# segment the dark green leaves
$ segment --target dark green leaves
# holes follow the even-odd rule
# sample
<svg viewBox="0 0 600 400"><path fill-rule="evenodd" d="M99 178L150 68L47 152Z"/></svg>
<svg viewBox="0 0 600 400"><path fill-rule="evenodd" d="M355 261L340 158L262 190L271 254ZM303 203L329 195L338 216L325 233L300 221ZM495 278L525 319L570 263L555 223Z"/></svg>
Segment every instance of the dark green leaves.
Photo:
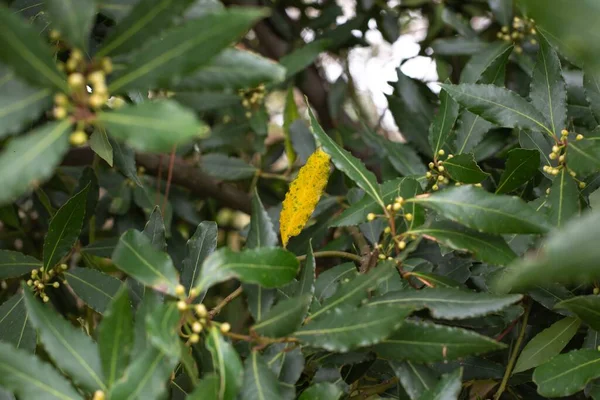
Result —
<svg viewBox="0 0 600 400"><path fill-rule="evenodd" d="M447 221L437 221L428 225L410 230L410 234L421 235L426 238L436 241L454 250L465 251L472 253L475 258L494 265L505 265L513 261L517 256L501 236L492 235L479 232L464 227L458 224Z"/></svg>
<svg viewBox="0 0 600 400"><path fill-rule="evenodd" d="M436 386L422 395L418 400L456 400L460 394L462 386L461 380L462 376L462 368L457 368L454 372L444 375Z"/></svg>
<svg viewBox="0 0 600 400"><path fill-rule="evenodd" d="M218 231L216 223L208 221L203 221L198 226L194 234L187 243L187 255L183 262L183 268L181 281L187 290L191 289L200 273L200 269L205 259L213 252L217 245L217 239Z"/></svg>
<svg viewBox="0 0 600 400"><path fill-rule="evenodd" d="M40 361L37 357L26 352L14 349L11 345L4 343L0 343L0 386L14 392L24 400L34 399L61 400L83 400L83 398L69 383L62 375L48 364Z"/></svg>
<svg viewBox="0 0 600 400"><path fill-rule="evenodd" d="M99 113L98 120L108 131L110 135L122 140L128 145L140 151L159 152L166 152L171 150L174 145L184 143L195 137L200 137L206 133L208 128L196 118L195 114L172 100L162 100L158 101L150 101L134 105L125 105L117 110Z"/></svg>
<svg viewBox="0 0 600 400"><path fill-rule="evenodd" d="M561 352L576 333L581 323L580 319L568 317L558 321L553 324L548 328L539 333L527 343L521 352L514 369L513 373L521 372L537 366L549 360Z"/></svg>
<svg viewBox="0 0 600 400"><path fill-rule="evenodd" d="M538 393L543 396L552 397L559 397L572 395L583 389L588 382L595 378L600 377L600 352L595 350L578 350L556 356L548 362L536 368L533 374L533 381L538 385Z"/></svg>
<svg viewBox="0 0 600 400"><path fill-rule="evenodd" d="M448 360L452 360L472 354L479 354L504 348L503 344L468 330L420 322L405 321L401 326L392 336L373 347L379 356L385 359L398 360L407 360L425 363Z"/></svg>
<svg viewBox="0 0 600 400"><path fill-rule="evenodd" d="M583 82L585 90L586 97L589 103L593 113L595 115L596 121L600 121L600 74L597 69L590 68L584 71L584 80Z"/></svg>
<svg viewBox="0 0 600 400"><path fill-rule="evenodd" d="M214 253L206 259L198 277L193 285L201 292L215 284L235 277L244 282L255 283L268 288L281 286L289 282L295 277L299 267L299 263L293 254L281 248L262 248L251 250L247 250L237 253L227 248L223 248Z"/></svg>
<svg viewBox="0 0 600 400"><path fill-rule="evenodd" d="M332 161L337 168L343 172L360 187L382 207L384 206L381 190L377 182L375 175L364 167L361 161L357 159L333 141L322 129L311 110L309 108L309 113L311 120L311 125L313 134L320 143L324 151L331 156Z"/></svg>
<svg viewBox="0 0 600 400"><path fill-rule="evenodd" d="M242 384L243 374L242 364L238 355L233 346L224 339L220 333L217 327L212 327L207 334L206 342L206 346L210 353L212 358L214 369L218 376L218 381L216 391L216 398L220 400L234 400L238 393L239 389Z"/></svg>
<svg viewBox="0 0 600 400"><path fill-rule="evenodd" d="M67 41L70 45L81 50L85 50L88 44L90 31L95 20L96 10L96 2L93 0L47 0L45 3L46 9L53 23L53 28L58 30L61 34L61 37Z"/></svg>
<svg viewBox="0 0 600 400"><path fill-rule="evenodd" d="M568 147L568 166L580 176L584 177L600 168L600 141L598 140L583 139L579 141L570 141Z"/></svg>
<svg viewBox="0 0 600 400"><path fill-rule="evenodd" d="M521 148L517 148L509 151L505 169L501 176L500 181L496 190L496 193L508 193L518 188L532 178L537 171L540 164L540 153L535 150L530 150Z"/></svg>
<svg viewBox="0 0 600 400"><path fill-rule="evenodd" d="M122 235L116 248L113 253L112 259L116 266L142 283L159 291L171 294L175 294L175 288L179 282L178 276L171 259L168 254L154 248L149 238L141 232L134 230L129 230Z"/></svg>
<svg viewBox="0 0 600 400"><path fill-rule="evenodd" d="M45 44L33 26L27 25L20 15L14 13L8 7L0 7L0 60L12 68L22 78L35 85L65 91L69 91L64 73L59 72L50 47Z"/></svg>
<svg viewBox="0 0 600 400"><path fill-rule="evenodd" d="M532 105L515 93L509 90L492 85L463 84L459 85L451 85L445 84L441 86L459 103L471 112L499 126L514 128L518 127L540 131L544 131L548 134L552 136L553 134L544 116Z"/></svg>
<svg viewBox="0 0 600 400"><path fill-rule="evenodd" d="M279 383L276 376L262 356L256 351L252 351L245 362L243 388L241 392L241 399L246 400L255 400L280 399L281 395L279 389Z"/></svg>
<svg viewBox="0 0 600 400"><path fill-rule="evenodd" d="M425 307L429 309L433 317L439 319L462 319L478 317L499 311L508 306L521 300L522 296L518 295L506 296L472 292L450 288L437 287L418 290L390 292L380 297L374 299L369 303L368 307L376 306L382 304L395 305L414 308L416 309Z"/></svg>
<svg viewBox="0 0 600 400"><path fill-rule="evenodd" d="M306 294L299 297L291 298L281 301L267 313L251 328L262 336L275 337L282 337L295 331L300 325L306 314L312 298L311 294Z"/></svg>
<svg viewBox="0 0 600 400"><path fill-rule="evenodd" d="M34 258L15 251L4 250L0 250L0 279L12 278L21 276L26 274L33 270L42 266L42 262Z"/></svg>
<svg viewBox="0 0 600 400"><path fill-rule="evenodd" d="M490 130L493 126L490 122L477 115L465 110L463 110L457 123L455 147L457 155L473 151L476 147L484 138L484 134Z"/></svg>
<svg viewBox="0 0 600 400"><path fill-rule="evenodd" d="M489 174L481 170L477 164L472 154L459 154L459 155L449 158L443 162L444 167L449 176L455 181L468 184L472 184L479 183L486 179L489 175Z"/></svg>
<svg viewBox="0 0 600 400"><path fill-rule="evenodd" d="M44 347L53 360L60 368L71 376L73 380L88 391L93 392L98 389L102 390L106 389L103 379L103 374L96 344L81 330L77 329L53 311L44 305L34 297L27 285L22 285L25 295L25 302L31 318L31 322L37 330Z"/></svg>
<svg viewBox="0 0 600 400"><path fill-rule="evenodd" d="M59 163L68 148L68 138L67 131L70 125L69 121L49 123L24 136L13 139L3 150L0 154L0 179L2 186L0 193L0 204L4 204L15 199L22 194L35 183L44 181L52 176L54 169ZM0 18L1 29L7 28L2 23ZM4 10L0 9L0 16Z"/></svg>
<svg viewBox="0 0 600 400"><path fill-rule="evenodd" d="M393 307L382 305L360 310L353 307L338 307L330 310L304 326L294 334L300 341L314 347L319 347L330 351L343 352L377 343L387 337L401 324L403 319L411 313L411 308Z"/></svg>
<svg viewBox="0 0 600 400"><path fill-rule="evenodd" d="M450 133L458 115L459 107L457 103L451 98L445 90L440 91L440 102L439 110L432 122L429 131L429 143L433 151L435 158L439 150L444 148L449 139Z"/></svg>
<svg viewBox="0 0 600 400"><path fill-rule="evenodd" d="M472 56L465 66L461 74L460 83L488 83L503 86L504 80L505 64L512 51L513 46L505 42L493 42L484 50Z"/></svg>
<svg viewBox="0 0 600 400"><path fill-rule="evenodd" d="M36 346L36 332L28 321L29 314L25 306L24 298L21 293L17 293L3 303L0 307L0 341L11 343L14 347L27 350L33 352Z"/></svg>
<svg viewBox="0 0 600 400"><path fill-rule="evenodd" d="M579 190L575 181L564 167L554 179L552 184L551 191L548 197L547 202L550 208L550 222L559 227L564 225L567 220L579 213Z"/></svg>
<svg viewBox="0 0 600 400"><path fill-rule="evenodd" d="M203 155L201 162L201 169L210 175L218 179L231 181L240 180L254 176L258 169L239 158L231 157L224 154L214 153Z"/></svg>
<svg viewBox="0 0 600 400"><path fill-rule="evenodd" d="M197 18L158 37L150 40L132 59L133 60L109 85L109 92L124 92L137 89L143 90L159 87L168 87L169 83L207 63L219 52L240 36L259 19L265 16L264 11L255 9L246 9L239 7L234 9L216 11Z"/></svg>
<svg viewBox="0 0 600 400"><path fill-rule="evenodd" d="M296 74L314 62L319 55L329 47L330 43L328 40L315 40L295 50L280 59L280 63L286 70L286 78Z"/></svg>
<svg viewBox="0 0 600 400"><path fill-rule="evenodd" d="M600 331L600 296L596 295L589 295L587 296L578 296L561 302L555 305L555 308L568 310L574 314L595 330Z"/></svg>
<svg viewBox="0 0 600 400"><path fill-rule="evenodd" d="M46 236L44 241L43 254L44 267L51 268L55 266L71 249L77 240L82 227L86 209L87 195L89 189L89 185L82 190L66 202L57 212L52 219Z"/></svg>
<svg viewBox="0 0 600 400"><path fill-rule="evenodd" d="M522 200L516 197L498 195L494 195L473 186L462 186L444 190L430 195L413 198L408 200L434 210L440 215L469 227L483 232L500 234L507 233L545 233L550 227L545 218Z"/></svg>
<svg viewBox="0 0 600 400"><path fill-rule="evenodd" d="M341 389L333 383L325 382L320 382L309 387L303 392L299 399L300 400L337 400L341 397L343 393Z"/></svg>
<svg viewBox="0 0 600 400"><path fill-rule="evenodd" d="M247 238L246 243L247 248L255 248L276 246L278 241L276 232L275 231L270 217L264 208L257 191L255 189L252 201L252 212L251 216L250 227Z"/></svg>
<svg viewBox="0 0 600 400"><path fill-rule="evenodd" d="M103 313L118 291L122 284L120 280L104 273L88 268L75 268L63 273L69 285L78 297L82 299L86 304L99 313Z"/></svg>

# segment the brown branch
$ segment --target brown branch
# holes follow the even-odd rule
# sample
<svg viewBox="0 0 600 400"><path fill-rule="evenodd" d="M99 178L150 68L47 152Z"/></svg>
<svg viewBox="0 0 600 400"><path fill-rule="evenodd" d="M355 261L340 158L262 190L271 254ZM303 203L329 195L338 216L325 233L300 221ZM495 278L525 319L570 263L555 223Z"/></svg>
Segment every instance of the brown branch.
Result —
<svg viewBox="0 0 600 400"><path fill-rule="evenodd" d="M222 309L233 300L239 296L242 292L243 291L242 286L241 286L231 293L222 301L209 312L209 316L211 319L215 316L219 314Z"/></svg>

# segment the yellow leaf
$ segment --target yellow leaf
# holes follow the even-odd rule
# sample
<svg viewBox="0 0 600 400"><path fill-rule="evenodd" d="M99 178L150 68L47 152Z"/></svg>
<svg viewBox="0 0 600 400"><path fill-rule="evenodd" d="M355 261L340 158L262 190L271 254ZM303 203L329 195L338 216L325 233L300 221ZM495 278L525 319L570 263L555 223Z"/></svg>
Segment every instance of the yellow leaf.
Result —
<svg viewBox="0 0 600 400"><path fill-rule="evenodd" d="M280 230L283 246L286 246L290 238L297 235L301 232L314 210L324 190L328 180L330 156L319 148L309 157L305 165L300 169L296 179L292 182L283 202L283 206L280 216Z"/></svg>

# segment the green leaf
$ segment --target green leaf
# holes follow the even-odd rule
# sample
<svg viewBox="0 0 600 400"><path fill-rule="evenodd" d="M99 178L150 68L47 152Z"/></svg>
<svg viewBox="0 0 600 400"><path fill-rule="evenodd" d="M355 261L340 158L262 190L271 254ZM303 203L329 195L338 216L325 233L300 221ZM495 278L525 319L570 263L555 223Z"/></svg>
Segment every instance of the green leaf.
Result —
<svg viewBox="0 0 600 400"><path fill-rule="evenodd" d="M104 312L119 290L122 284L120 280L109 275L103 273L99 271L88 268L74 268L63 273L69 285L78 297L82 299L89 307L101 314Z"/></svg>
<svg viewBox="0 0 600 400"><path fill-rule="evenodd" d="M12 345L4 343L0 343L0 386L9 390L18 395L20 399L25 400L41 399L48 400L83 400L83 398L70 384L67 379L47 363L43 362L37 357L24 351L15 349Z"/></svg>
<svg viewBox="0 0 600 400"><path fill-rule="evenodd" d="M43 253L44 268L51 268L58 264L63 257L70 251L75 244L80 234L85 216L87 198L87 194L89 190L89 183L87 186L68 200L56 213L50 222L47 234L44 240Z"/></svg>
<svg viewBox="0 0 600 400"><path fill-rule="evenodd" d="M138 89L145 90L149 88L168 87L170 83L181 76L189 73L208 63L212 58L247 31L255 22L266 15L263 9L235 7L230 9L216 11L189 21L181 26L172 29L160 36L147 41L143 47L132 57L132 62L121 71L108 86L109 93L120 93Z"/></svg>
<svg viewBox="0 0 600 400"><path fill-rule="evenodd" d="M9 134L15 133L20 131L30 123L37 119L41 113L49 108L52 103L51 96L51 90L47 88L34 88L17 78L11 69L0 64L0 138Z"/></svg>
<svg viewBox="0 0 600 400"><path fill-rule="evenodd" d="M121 237L113 253L112 260L117 267L129 275L133 277L145 285L162 292L174 295L176 286L179 284L178 274L169 255L164 252L156 250L147 236L140 232L132 229L124 233Z"/></svg>
<svg viewBox="0 0 600 400"><path fill-rule="evenodd" d="M400 291L390 292L380 297L375 298L368 303L367 307L377 306L383 304L390 304L399 306L410 307L416 309L425 307L429 309L432 316L437 319L447 319L447 320L472 318L479 317L497 312L521 300L522 295L499 295L473 292L451 288L436 287L434 288L425 288L421 290Z"/></svg>
<svg viewBox="0 0 600 400"><path fill-rule="evenodd" d="M94 131L90 137L89 142L90 148L100 157L107 162L109 166L113 167L113 149L107 134L105 130L100 128Z"/></svg>
<svg viewBox="0 0 600 400"><path fill-rule="evenodd" d="M177 358L167 354L156 348L150 347L135 359L126 370L121 378L115 384L111 389L107 397L113 400L122 400L137 399L158 400L163 399L167 393L167 383L173 370L177 363Z"/></svg>
<svg viewBox="0 0 600 400"><path fill-rule="evenodd" d="M496 41L492 43L482 51L479 52L472 56L463 69L460 78L460 83L482 83L495 84L498 86L504 86L504 78L505 66L513 49L513 45L505 42Z"/></svg>
<svg viewBox="0 0 600 400"><path fill-rule="evenodd" d="M110 258L117 244L118 244L119 238L113 237L112 238L101 240L96 241L82 248L81 251L83 252L97 257Z"/></svg>
<svg viewBox="0 0 600 400"><path fill-rule="evenodd" d="M391 307L383 305L376 307L369 307L368 311L346 306L337 307L325 313L319 318L313 320L293 334L301 343L335 352L346 352L356 348L363 347L375 344L387 338L402 322L411 312L411 308Z"/></svg>
<svg viewBox="0 0 600 400"><path fill-rule="evenodd" d="M154 36L170 25L175 18L181 15L192 2L191 0L141 0L136 3L126 17L121 20L110 34L104 41L102 46L96 55L98 57L121 54L137 50L141 46L150 38Z"/></svg>
<svg viewBox="0 0 600 400"><path fill-rule="evenodd" d="M426 238L440 243L454 250L465 251L472 253L474 258L495 265L506 265L515 259L516 255L501 236L487 234L475 231L449 221L436 221L427 226L423 226L409 231L410 234L421 235Z"/></svg>
<svg viewBox="0 0 600 400"><path fill-rule="evenodd" d="M213 373L207 373L203 375L203 376L198 385L196 386L194 391L188 395L185 399L188 400L203 400L207 398L213 399L218 399L219 383L219 378L217 374Z"/></svg>
<svg viewBox="0 0 600 400"><path fill-rule="evenodd" d="M52 26L61 33L61 38L67 42L72 46L81 50L86 50L88 46L90 32L95 21L96 11L96 0L45 0L45 6L47 11L52 22Z"/></svg>
<svg viewBox="0 0 600 400"><path fill-rule="evenodd" d="M299 113L295 98L294 86L292 84L288 90L285 103L283 115L283 119L284 147L286 155L288 159L288 167L292 168L297 156L292 141L292 134L291 127L294 122L300 119ZM304 123L301 120L300 123Z"/></svg>
<svg viewBox="0 0 600 400"><path fill-rule="evenodd" d="M151 313L146 315L146 330L150 341L154 347L160 350L164 354L177 358L180 353L180 341L178 331L178 326L181 316L177 308L176 302L171 302L162 304Z"/></svg>
<svg viewBox="0 0 600 400"><path fill-rule="evenodd" d="M384 206L381 190L373 173L366 169L362 162L353 156L347 151L342 148L331 139L323 130L316 119L309 107L309 113L311 121L312 132L315 138L321 145L326 153L330 155L335 166L344 173L370 196L382 207Z"/></svg>
<svg viewBox="0 0 600 400"><path fill-rule="evenodd" d="M314 62L320 54L327 50L331 43L329 40L318 39L306 44L286 55L279 60L280 64L286 69L286 78L291 77L303 70Z"/></svg>
<svg viewBox="0 0 600 400"><path fill-rule="evenodd" d="M272 371L261 355L256 351L252 351L245 362L243 387L240 395L240 399L245 400L254 400L281 399L279 384L277 377Z"/></svg>
<svg viewBox="0 0 600 400"><path fill-rule="evenodd" d="M193 286L201 292L216 284L232 278L236 278L243 282L258 284L267 288L272 288L284 285L289 282L296 276L299 266L299 262L293 254L281 248L268 248L248 249L237 253L228 248L223 248L211 254L206 260Z"/></svg>
<svg viewBox="0 0 600 400"><path fill-rule="evenodd" d="M456 37L452 37L450 38L439 38L432 41L431 46L435 54L442 56L467 55L472 55L484 50L487 44L477 37L470 38Z"/></svg>
<svg viewBox="0 0 600 400"><path fill-rule="evenodd" d="M421 272L411 271L411 276L416 278L420 278L425 280L430 283L435 287L458 288L464 287L459 283L447 277L432 273Z"/></svg>
<svg viewBox="0 0 600 400"><path fill-rule="evenodd" d="M419 399L422 394L434 388L437 382L437 378L435 372L428 366L419 364L415 364L409 361L390 361L390 367L393 369L396 376L400 381L401 385L412 400Z"/></svg>
<svg viewBox="0 0 600 400"><path fill-rule="evenodd" d="M306 259L299 278L299 284L296 295L310 294L311 298L315 293L316 264L313 252L312 245L312 241L310 241L308 247Z"/></svg>
<svg viewBox="0 0 600 400"><path fill-rule="evenodd" d="M557 54L547 41L543 34L538 34L537 38L539 45L539 49L536 63L532 74L531 89L530 93L531 103L540 113L547 116L550 123L550 128L556 138L559 136L561 130L566 128L567 110L566 99L567 101L567 94L566 85L563 77L559 58Z"/></svg>
<svg viewBox="0 0 600 400"><path fill-rule="evenodd" d="M568 222L562 229L551 234L542 244L542 251L531 257L516 261L497 276L492 285L497 291L503 292L511 290L516 291L537 286L545 286L552 283L567 283L571 282L584 283L591 283L596 279L600 278L600 265L596 262L600 256L600 249L597 244L597 239L600 235L600 213L592 213Z"/></svg>
<svg viewBox="0 0 600 400"><path fill-rule="evenodd" d="M418 400L457 400L462 388L462 384L461 382L463 370L462 368L457 368L451 373L443 375L438 384L433 388L421 396Z"/></svg>
<svg viewBox="0 0 600 400"><path fill-rule="evenodd" d="M255 284L243 283L242 287L247 299L248 310L256 322L262 319L265 313L269 311L275 301L276 293L276 289L267 289Z"/></svg>
<svg viewBox="0 0 600 400"><path fill-rule="evenodd" d="M106 381L107 387L112 387L115 382L122 376L129 362L134 339L132 309L126 287L124 285L115 296L108 307L98 328L98 346L102 367Z"/></svg>
<svg viewBox="0 0 600 400"><path fill-rule="evenodd" d="M165 235L166 237L165 226L163 220L162 214L159 207L155 206L151 214L149 219L144 228L143 233L149 238L152 245L155 249L162 251L166 251L167 245Z"/></svg>
<svg viewBox="0 0 600 400"><path fill-rule="evenodd" d="M332 309L342 306L357 306L362 301L368 297L370 291L376 288L383 281L394 275L399 279L400 278L396 271L394 262L385 262L380 264L366 274L360 274L336 291L334 295L330 297L324 302L322 307L311 314L310 319L316 318L320 315L326 313Z"/></svg>
<svg viewBox="0 0 600 400"><path fill-rule="evenodd" d="M554 136L544 116L531 104L514 92L494 85L472 84L451 85L443 83L442 87L459 103L469 111L499 126L510 128L519 128L543 131L552 136Z"/></svg>
<svg viewBox="0 0 600 400"><path fill-rule="evenodd" d="M299 400L338 400L343 394L342 390L336 385L332 383L326 382L322 382L311 385L303 392L299 398Z"/></svg>
<svg viewBox="0 0 600 400"><path fill-rule="evenodd" d="M107 129L110 135L123 141L128 145L139 151L156 152L168 152L176 145L186 143L192 139L203 136L208 130L207 126L200 122L193 112L181 106L173 100L164 99L159 101L150 101L134 105L126 105L116 110L97 113L97 121Z"/></svg>
<svg viewBox="0 0 600 400"><path fill-rule="evenodd" d="M336 291L342 282L347 280L348 281L359 274L353 262L348 262L328 269L319 274L315 282L315 299L320 302L332 296Z"/></svg>
<svg viewBox="0 0 600 400"><path fill-rule="evenodd" d="M488 0L489 5L492 12L495 18L500 24L508 26L511 22L513 14L513 0Z"/></svg>
<svg viewBox="0 0 600 400"><path fill-rule="evenodd" d="M586 349L584 350L577 350L564 354L558 355L546 363L541 365L534 370L533 377L533 382L537 384L537 390L540 395L548 397L559 397L572 395L583 389L588 382L600 376L600 351Z"/></svg>
<svg viewBox="0 0 600 400"><path fill-rule="evenodd" d="M563 168L557 176L553 179L551 190L546 203L550 208L549 217L551 222L558 227L562 226L567 221L579 213L579 190L577 184L565 167Z"/></svg>
<svg viewBox="0 0 600 400"><path fill-rule="evenodd" d="M231 344L225 341L217 327L210 328L205 342L208 350L210 351L213 363L213 370L218 373L219 378L217 390L217 399L222 400L235 400L243 381L243 371L241 361L236 351Z"/></svg>
<svg viewBox="0 0 600 400"><path fill-rule="evenodd" d="M36 345L36 333L32 326L28 322L29 318L29 314L25 306L23 294L15 294L3 303L0 307L0 341L10 343L17 348L34 352Z"/></svg>
<svg viewBox="0 0 600 400"><path fill-rule="evenodd" d="M83 226L85 226L87 221L94 215L99 198L99 185L95 170L89 166L85 166L79 178L78 182L73 193L77 193L88 187L85 203L86 203L85 207L84 220Z"/></svg>
<svg viewBox="0 0 600 400"><path fill-rule="evenodd" d="M432 149L435 159L438 155L438 151L445 148L446 144L449 140L450 133L458 115L459 107L457 103L451 98L446 90L442 90L440 93L440 104L438 113L435 116L431 124L429 131L429 143Z"/></svg>
<svg viewBox="0 0 600 400"><path fill-rule="evenodd" d="M502 195L495 195L473 186L461 186L447 189L430 195L417 196L406 201L416 203L424 207L432 209L442 216L460 223L470 228L489 233L501 234L508 233L545 233L550 229L550 225L543 216L520 198Z"/></svg>
<svg viewBox="0 0 600 400"><path fill-rule="evenodd" d="M476 163L473 154L468 154L460 154L451 158L446 159L443 163L444 167L450 178L458 182L470 184L480 183L490 175L482 170Z"/></svg>
<svg viewBox="0 0 600 400"><path fill-rule="evenodd" d="M26 274L37 268L42 267L42 262L33 257L25 255L19 252L7 250L0 250L0 279L15 278Z"/></svg>
<svg viewBox="0 0 600 400"><path fill-rule="evenodd" d="M374 346L374 349L381 358L393 360L407 360L422 363L427 363L441 361L449 361L470 355L479 354L502 349L507 346L492 339L468 330L422 322L404 321L391 337Z"/></svg>
<svg viewBox="0 0 600 400"><path fill-rule="evenodd" d="M576 172L580 176L584 177L591 173L600 169L600 141L598 140L584 139L579 141L570 141L568 145L568 158L567 160L569 168Z"/></svg>
<svg viewBox="0 0 600 400"><path fill-rule="evenodd" d="M37 86L60 90L65 92L69 91L64 73L60 72L57 67L52 50L42 39L34 27L26 23L22 17L6 7L0 7L0 53L0 60L13 69L15 73L30 83Z"/></svg>
<svg viewBox="0 0 600 400"><path fill-rule="evenodd" d="M143 186L137 175L137 171L135 161L135 154L133 150L129 147L114 140L109 137L109 142L113 149L114 163L118 170L124 175L135 183L139 187Z"/></svg>
<svg viewBox="0 0 600 400"><path fill-rule="evenodd" d="M218 179L230 181L240 180L252 177L257 173L257 168L251 165L239 158L232 157L222 154L213 153L202 156L201 162L201 169L210 175Z"/></svg>
<svg viewBox="0 0 600 400"><path fill-rule="evenodd" d="M204 261L215 249L217 245L218 228L216 223L211 221L203 221L198 226L193 236L188 240L186 257L183 261L183 268L181 277L181 281L188 292L200 274L201 267Z"/></svg>
<svg viewBox="0 0 600 400"><path fill-rule="evenodd" d="M96 344L81 329L77 329L70 323L36 299L28 286L22 284L27 309L30 315L30 320L33 326L37 329L40 340L44 345L46 351L57 366L66 373L78 384L90 392L97 390L106 390L103 378L101 364Z"/></svg>
<svg viewBox="0 0 600 400"><path fill-rule="evenodd" d="M584 69L584 79L583 83L585 90L586 98L595 117L596 121L600 121L600 72L596 69L590 68Z"/></svg>
<svg viewBox="0 0 600 400"><path fill-rule="evenodd" d="M552 163L548 156L552 149L554 142L549 136L544 134L540 132L524 130L519 130L519 143L522 148L526 149L537 150L540 154L540 171L544 165L549 165Z"/></svg>
<svg viewBox="0 0 600 400"><path fill-rule="evenodd" d="M533 368L550 360L561 352L577 332L581 322L579 319L570 317L559 320L533 337L522 350L516 363L513 374Z"/></svg>
<svg viewBox="0 0 600 400"><path fill-rule="evenodd" d="M493 126L491 123L477 115L465 110L463 110L457 122L456 137L455 146L457 155L458 154L468 153L474 150L479 143L483 140L484 136Z"/></svg>
<svg viewBox="0 0 600 400"><path fill-rule="evenodd" d="M596 295L589 295L585 296L578 296L562 301L555 305L555 309L566 309L573 313L587 324L594 330L600 330L600 296Z"/></svg>
<svg viewBox="0 0 600 400"><path fill-rule="evenodd" d="M528 181L534 176L538 169L540 164L540 156L538 151L520 148L516 148L508 152L508 156L505 169L502 174L497 188L495 193L508 193L515 190Z"/></svg>
<svg viewBox="0 0 600 400"><path fill-rule="evenodd" d="M48 123L26 135L12 139L0 154L0 180L2 184L2 191L0 191L0 204L8 203L24 193L35 183L41 183L52 176L55 168L69 148L67 131L71 122L66 121Z"/></svg>
<svg viewBox="0 0 600 400"><path fill-rule="evenodd" d="M281 301L260 319L251 329L263 336L272 337L283 337L293 332L298 329L303 320L312 299L310 294L305 294L298 297L291 298Z"/></svg>
<svg viewBox="0 0 600 400"><path fill-rule="evenodd" d="M176 85L176 89L183 92L204 90L211 91L236 91L251 88L255 88L262 84L277 83L284 81L286 70L280 64L252 52L229 47L219 54L206 65L184 79Z"/></svg>

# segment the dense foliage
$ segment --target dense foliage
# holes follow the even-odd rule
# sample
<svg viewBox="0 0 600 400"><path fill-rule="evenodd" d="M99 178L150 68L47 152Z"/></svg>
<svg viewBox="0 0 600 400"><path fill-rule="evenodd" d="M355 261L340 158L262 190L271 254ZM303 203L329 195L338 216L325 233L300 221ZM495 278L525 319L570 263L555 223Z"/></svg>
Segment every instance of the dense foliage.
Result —
<svg viewBox="0 0 600 400"><path fill-rule="evenodd" d="M347 3L298 1L221 3L216 0L4 0L0 14L0 398L25 400L134 399L406 399L410 400L600 398L600 213L593 210L600 185L600 4L592 0L447 0L412 0ZM353 49L368 45L365 32L376 30L391 44L410 31L416 21L428 30L421 40L421 55L435 59L440 86L407 77L400 67L387 100L402 140L393 139L361 99L348 69L334 82L327 82L323 70L331 60L346 65ZM354 12L339 19L349 6Z"/></svg>

